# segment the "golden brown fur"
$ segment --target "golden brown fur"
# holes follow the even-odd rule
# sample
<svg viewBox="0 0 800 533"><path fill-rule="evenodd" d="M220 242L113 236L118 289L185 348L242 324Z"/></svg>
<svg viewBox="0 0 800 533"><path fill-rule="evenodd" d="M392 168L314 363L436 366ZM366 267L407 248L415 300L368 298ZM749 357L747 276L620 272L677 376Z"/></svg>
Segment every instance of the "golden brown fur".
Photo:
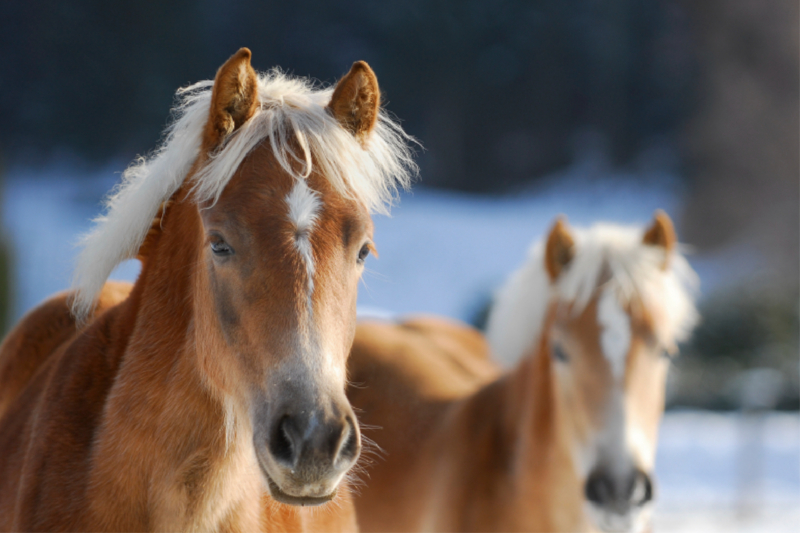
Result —
<svg viewBox="0 0 800 533"><path fill-rule="evenodd" d="M356 289L361 270L356 260L371 236L372 223L363 205L336 192L322 175L313 172L306 183L323 200L310 239L316 263L313 297L308 305L309 272L296 252L295 231L287 217L286 199L296 180L281 170L267 144L248 154L215 205L199 209L191 192L191 175L255 110L250 50L240 50L218 71L201 155L182 187L163 205L138 253L144 264L135 285L106 283L90 320L79 329L69 311L70 294L58 294L28 314L0 346L0 531L151 531L155 530L296 531L356 530L355 517L346 481L341 483L332 503L309 509L276 501L319 502L330 498L319 490L332 491L358 454L360 438L344 393L344 368L355 328ZM273 421L293 415L285 405L299 405L315 411L317 427L345 427L331 464L318 452L298 464L307 478L297 479L270 463ZM297 340L315 334L324 342L326 363L316 368L318 354ZM221 258L211 245L223 238L237 253ZM362 66L341 81L346 85L364 76ZM374 124L374 116L359 121L364 136Z"/></svg>

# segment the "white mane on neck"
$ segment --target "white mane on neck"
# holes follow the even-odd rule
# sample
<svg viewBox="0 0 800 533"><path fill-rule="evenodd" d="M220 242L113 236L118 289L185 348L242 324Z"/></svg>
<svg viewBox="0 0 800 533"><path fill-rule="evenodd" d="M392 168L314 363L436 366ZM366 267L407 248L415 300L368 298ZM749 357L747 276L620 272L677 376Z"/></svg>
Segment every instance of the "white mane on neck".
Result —
<svg viewBox="0 0 800 533"><path fill-rule="evenodd" d="M506 284L498 291L488 319L487 337L496 358L505 366L510 366L530 353L539 339L546 314L551 302L556 301L573 304L573 312L580 313L599 289L611 289L623 305L639 300L651 314L658 339L665 347L686 339L699 318L693 301L699 279L682 254L676 251L670 253L667 270L662 269L666 253L663 248L642 244L644 228L598 224L588 229L571 229L575 242L575 256L555 282L551 284L544 263L544 242L540 241L534 244L524 265L511 276ZM607 273L611 279L601 284L601 274Z"/></svg>
<svg viewBox="0 0 800 533"><path fill-rule="evenodd" d="M217 200L236 170L251 150L267 138L278 161L286 172L300 180L309 176L314 163L339 193L362 202L372 212L387 213L399 188L407 188L417 169L409 145L413 140L382 109L365 149L325 109L330 100L333 88L319 89L309 79L289 77L276 69L258 76L258 93L260 105L253 117L241 126L193 177L194 189L198 202ZM82 239L83 248L78 258L72 284L75 291L72 311L80 321L87 317L99 292L113 269L123 260L135 257L161 204L179 189L199 155L203 129L208 118L213 81L203 81L178 91L178 103L173 110L174 122L167 128L165 139L159 148L148 157L139 157L123 172L122 181L105 200L106 214L96 219L94 229Z"/></svg>

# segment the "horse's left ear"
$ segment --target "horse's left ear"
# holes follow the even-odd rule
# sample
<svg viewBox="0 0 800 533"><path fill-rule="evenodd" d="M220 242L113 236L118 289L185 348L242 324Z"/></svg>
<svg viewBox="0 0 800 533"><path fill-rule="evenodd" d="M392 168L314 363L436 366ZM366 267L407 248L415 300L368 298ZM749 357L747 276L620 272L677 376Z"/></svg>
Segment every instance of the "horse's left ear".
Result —
<svg viewBox="0 0 800 533"><path fill-rule="evenodd" d="M364 147L377 121L380 103L380 92L375 74L366 62L359 61L354 63L350 70L337 84L327 108L340 125L353 134Z"/></svg>
<svg viewBox="0 0 800 533"><path fill-rule="evenodd" d="M216 148L232 133L253 116L258 106L257 79L255 72L250 63L251 51L247 48L241 48L222 65L216 75L212 91L211 103L208 121L205 128L203 140L203 147L208 153Z"/></svg>
<svg viewBox="0 0 800 533"><path fill-rule="evenodd" d="M658 246L664 249L667 254L664 266L666 269L669 254L675 247L677 239L672 220L664 211L659 209L655 212L653 222L643 237L643 244L654 246Z"/></svg>

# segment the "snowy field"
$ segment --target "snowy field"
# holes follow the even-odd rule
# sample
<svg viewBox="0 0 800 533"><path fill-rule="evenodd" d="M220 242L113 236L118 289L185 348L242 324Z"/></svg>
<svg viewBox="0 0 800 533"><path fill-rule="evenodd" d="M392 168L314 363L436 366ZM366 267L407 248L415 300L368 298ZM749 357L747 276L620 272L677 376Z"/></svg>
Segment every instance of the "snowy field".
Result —
<svg viewBox="0 0 800 533"><path fill-rule="evenodd" d="M580 164L550 178L544 187L511 197L481 197L419 189L402 197L391 218L375 217L375 240L381 259L369 258L358 305L362 312L400 314L427 312L469 320L477 315L498 285L523 260L532 241L543 234L558 214L566 214L573 225L587 225L599 220L643 224L649 222L656 207L676 215L680 207L680 191L670 177L658 173L608 176L603 180L586 178L603 171L590 163ZM668 413L663 426L658 457L658 500L655 531L673 532L798 531L800 520L800 419L797 414L770 414L761 418L693 412ZM77 179L75 172L52 168L35 172L18 169L7 173L2 193L4 229L15 259L14 316L18 317L48 295L68 287L79 234L90 229L90 219L99 213L99 200L117 181L121 166ZM734 282L754 266L746 250L731 249L712 256L690 255L690 262L699 271L703 292ZM119 268L113 278L134 280L139 268L134 260Z"/></svg>
<svg viewBox="0 0 800 533"><path fill-rule="evenodd" d="M800 531L800 416L796 413L774 413L758 415L723 414L695 411L667 413L661 427L656 467L657 473L657 502L654 531L666 533L756 532L787 533Z"/></svg>

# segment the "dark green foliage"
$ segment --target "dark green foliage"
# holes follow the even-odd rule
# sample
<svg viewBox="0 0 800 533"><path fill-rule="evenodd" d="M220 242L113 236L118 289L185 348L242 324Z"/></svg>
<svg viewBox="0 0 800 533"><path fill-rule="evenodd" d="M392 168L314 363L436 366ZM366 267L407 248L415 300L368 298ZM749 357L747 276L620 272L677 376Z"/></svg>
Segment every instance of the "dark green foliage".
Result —
<svg viewBox="0 0 800 533"><path fill-rule="evenodd" d="M763 364L769 348L777 347L787 355L794 346L793 358L797 358L798 330L798 297L796 289L780 296L773 293L757 293L735 290L718 293L705 301L700 309L704 320L695 332L691 342L684 350L693 357L708 359L731 358L742 364L750 366Z"/></svg>

